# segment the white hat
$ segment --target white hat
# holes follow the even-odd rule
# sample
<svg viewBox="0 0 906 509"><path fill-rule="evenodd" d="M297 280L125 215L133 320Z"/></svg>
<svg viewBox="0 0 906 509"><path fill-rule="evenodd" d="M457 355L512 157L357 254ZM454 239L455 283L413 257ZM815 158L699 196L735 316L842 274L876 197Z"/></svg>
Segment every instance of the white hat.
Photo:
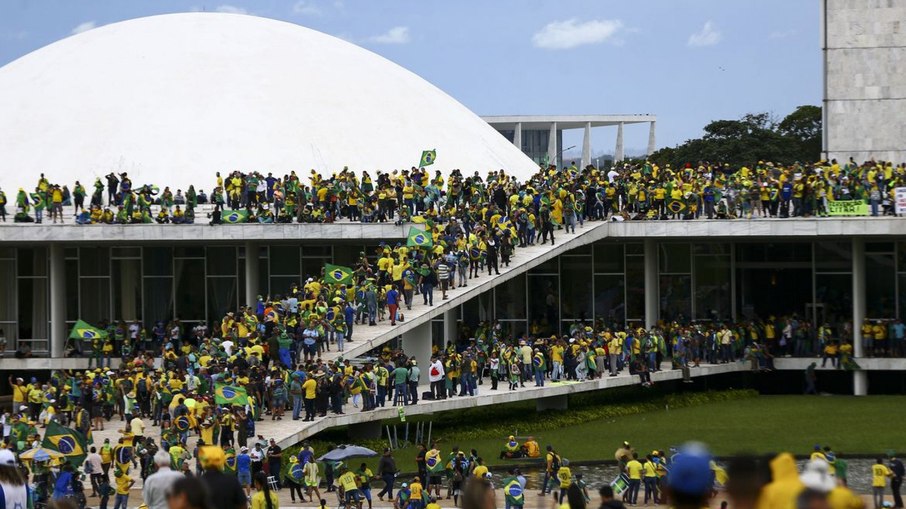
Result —
<svg viewBox="0 0 906 509"><path fill-rule="evenodd" d="M0 466L15 466L17 463L16 458L13 452L7 449L0 449Z"/></svg>
<svg viewBox="0 0 906 509"><path fill-rule="evenodd" d="M19 409L20 410L24 411L28 409L29 408L25 405L21 405Z"/></svg>
<svg viewBox="0 0 906 509"><path fill-rule="evenodd" d="M828 462L822 459L815 459L810 461L806 464L802 474L800 476L801 481L807 488L824 493L828 493L836 487L836 482L834 476L830 474L829 470L830 466Z"/></svg>

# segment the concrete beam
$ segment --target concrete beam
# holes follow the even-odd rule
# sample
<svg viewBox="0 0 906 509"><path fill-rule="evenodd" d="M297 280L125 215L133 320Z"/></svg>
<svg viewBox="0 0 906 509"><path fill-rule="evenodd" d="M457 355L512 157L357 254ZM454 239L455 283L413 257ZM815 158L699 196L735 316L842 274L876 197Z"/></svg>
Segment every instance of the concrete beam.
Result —
<svg viewBox="0 0 906 509"><path fill-rule="evenodd" d="M618 126L616 142L614 156L614 162L620 162L624 160L624 136L623 134L624 124L622 121Z"/></svg>

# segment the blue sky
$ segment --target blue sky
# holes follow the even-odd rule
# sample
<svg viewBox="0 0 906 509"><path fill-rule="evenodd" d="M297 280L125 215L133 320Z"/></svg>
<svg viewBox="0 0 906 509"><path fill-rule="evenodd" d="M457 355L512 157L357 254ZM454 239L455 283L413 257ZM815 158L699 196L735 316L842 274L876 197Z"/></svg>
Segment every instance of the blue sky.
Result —
<svg viewBox="0 0 906 509"><path fill-rule="evenodd" d="M651 113L658 115L658 146L673 145L701 134L701 128L712 119L735 118L749 112L770 111L781 117L800 104L821 104L821 60L819 38L819 1L809 0L464 0L455 2L436 0L234 0L208 2L200 0L3 0L0 4L0 66L77 31L136 17L204 9L242 12L294 22L355 42L421 75L479 114ZM627 150L643 150L647 143L648 129L641 126L624 131ZM593 151L612 152L615 130L600 128L593 132ZM581 144L581 131L567 132L563 145Z"/></svg>

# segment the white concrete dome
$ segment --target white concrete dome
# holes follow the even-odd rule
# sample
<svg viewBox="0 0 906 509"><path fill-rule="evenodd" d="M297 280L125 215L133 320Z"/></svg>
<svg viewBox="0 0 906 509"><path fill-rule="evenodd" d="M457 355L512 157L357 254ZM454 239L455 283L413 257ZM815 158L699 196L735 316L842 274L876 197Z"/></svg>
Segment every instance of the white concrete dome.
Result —
<svg viewBox="0 0 906 509"><path fill-rule="evenodd" d="M252 16L220 13L185 13L147 17L108 25L53 43L0 68L0 185L9 193L19 186L34 188L42 171L53 182L71 186L78 179L89 189L94 179L113 171L128 172L134 186L150 183L184 189L191 183L209 192L216 171L255 170L281 175L293 169L305 180L311 168L328 173L346 166L358 171L405 169L418 164L422 150L437 149L437 161L431 169L485 172L502 168L522 179L538 168L531 160L467 108L422 78L382 57L346 41L290 23Z"/></svg>

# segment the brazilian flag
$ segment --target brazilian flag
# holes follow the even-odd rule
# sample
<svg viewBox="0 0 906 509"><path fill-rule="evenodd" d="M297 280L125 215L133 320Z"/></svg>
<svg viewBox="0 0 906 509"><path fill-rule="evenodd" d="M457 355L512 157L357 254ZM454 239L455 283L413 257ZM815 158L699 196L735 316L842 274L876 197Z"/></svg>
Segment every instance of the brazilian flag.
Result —
<svg viewBox="0 0 906 509"><path fill-rule="evenodd" d="M287 477L293 480L297 484L303 484L304 478L304 473L303 466L298 463L290 463L290 464L287 470Z"/></svg>
<svg viewBox="0 0 906 509"><path fill-rule="evenodd" d="M417 282L418 278L418 274L416 272L413 268L409 267L404 270L402 275L404 279L408 281L411 285L415 286Z"/></svg>
<svg viewBox="0 0 906 509"><path fill-rule="evenodd" d="M350 284L353 282L354 272L351 268L343 266L329 264L325 264L325 282L329 284Z"/></svg>
<svg viewBox="0 0 906 509"><path fill-rule="evenodd" d="M117 444L113 450L114 461L116 466L125 472L128 472L129 468L134 457L134 449L130 442L122 444Z"/></svg>
<svg viewBox="0 0 906 509"><path fill-rule="evenodd" d="M47 426L42 446L48 449L56 451L64 455L75 466L81 465L87 455L85 437L79 431L69 428L63 426L52 420Z"/></svg>
<svg viewBox="0 0 906 509"><path fill-rule="evenodd" d="M246 223L248 220L248 210L236 210L234 211L224 212L221 217L222 217L222 222L226 224L237 224Z"/></svg>
<svg viewBox="0 0 906 509"><path fill-rule="evenodd" d="M438 474L444 471L445 468L442 460L440 451L434 449L427 451L425 459L426 466L428 471L434 474Z"/></svg>
<svg viewBox="0 0 906 509"><path fill-rule="evenodd" d="M674 199L667 203L667 209L671 212L677 214L685 211L686 207L685 203L681 200Z"/></svg>
<svg viewBox="0 0 906 509"><path fill-rule="evenodd" d="M423 167L428 166L434 164L436 157L436 149L428 150L423 151L420 160L419 167Z"/></svg>
<svg viewBox="0 0 906 509"><path fill-rule="evenodd" d="M411 226L407 238L407 246L410 247L429 248L433 247L433 238L429 233L417 229Z"/></svg>
<svg viewBox="0 0 906 509"><path fill-rule="evenodd" d="M243 406L247 404L248 400L248 396L246 391L244 388L217 383L215 386L215 403L219 405L238 405Z"/></svg>
<svg viewBox="0 0 906 509"><path fill-rule="evenodd" d="M69 336L70 339L92 340L95 339L104 339L108 337L108 333L81 320L78 320L75 324Z"/></svg>

